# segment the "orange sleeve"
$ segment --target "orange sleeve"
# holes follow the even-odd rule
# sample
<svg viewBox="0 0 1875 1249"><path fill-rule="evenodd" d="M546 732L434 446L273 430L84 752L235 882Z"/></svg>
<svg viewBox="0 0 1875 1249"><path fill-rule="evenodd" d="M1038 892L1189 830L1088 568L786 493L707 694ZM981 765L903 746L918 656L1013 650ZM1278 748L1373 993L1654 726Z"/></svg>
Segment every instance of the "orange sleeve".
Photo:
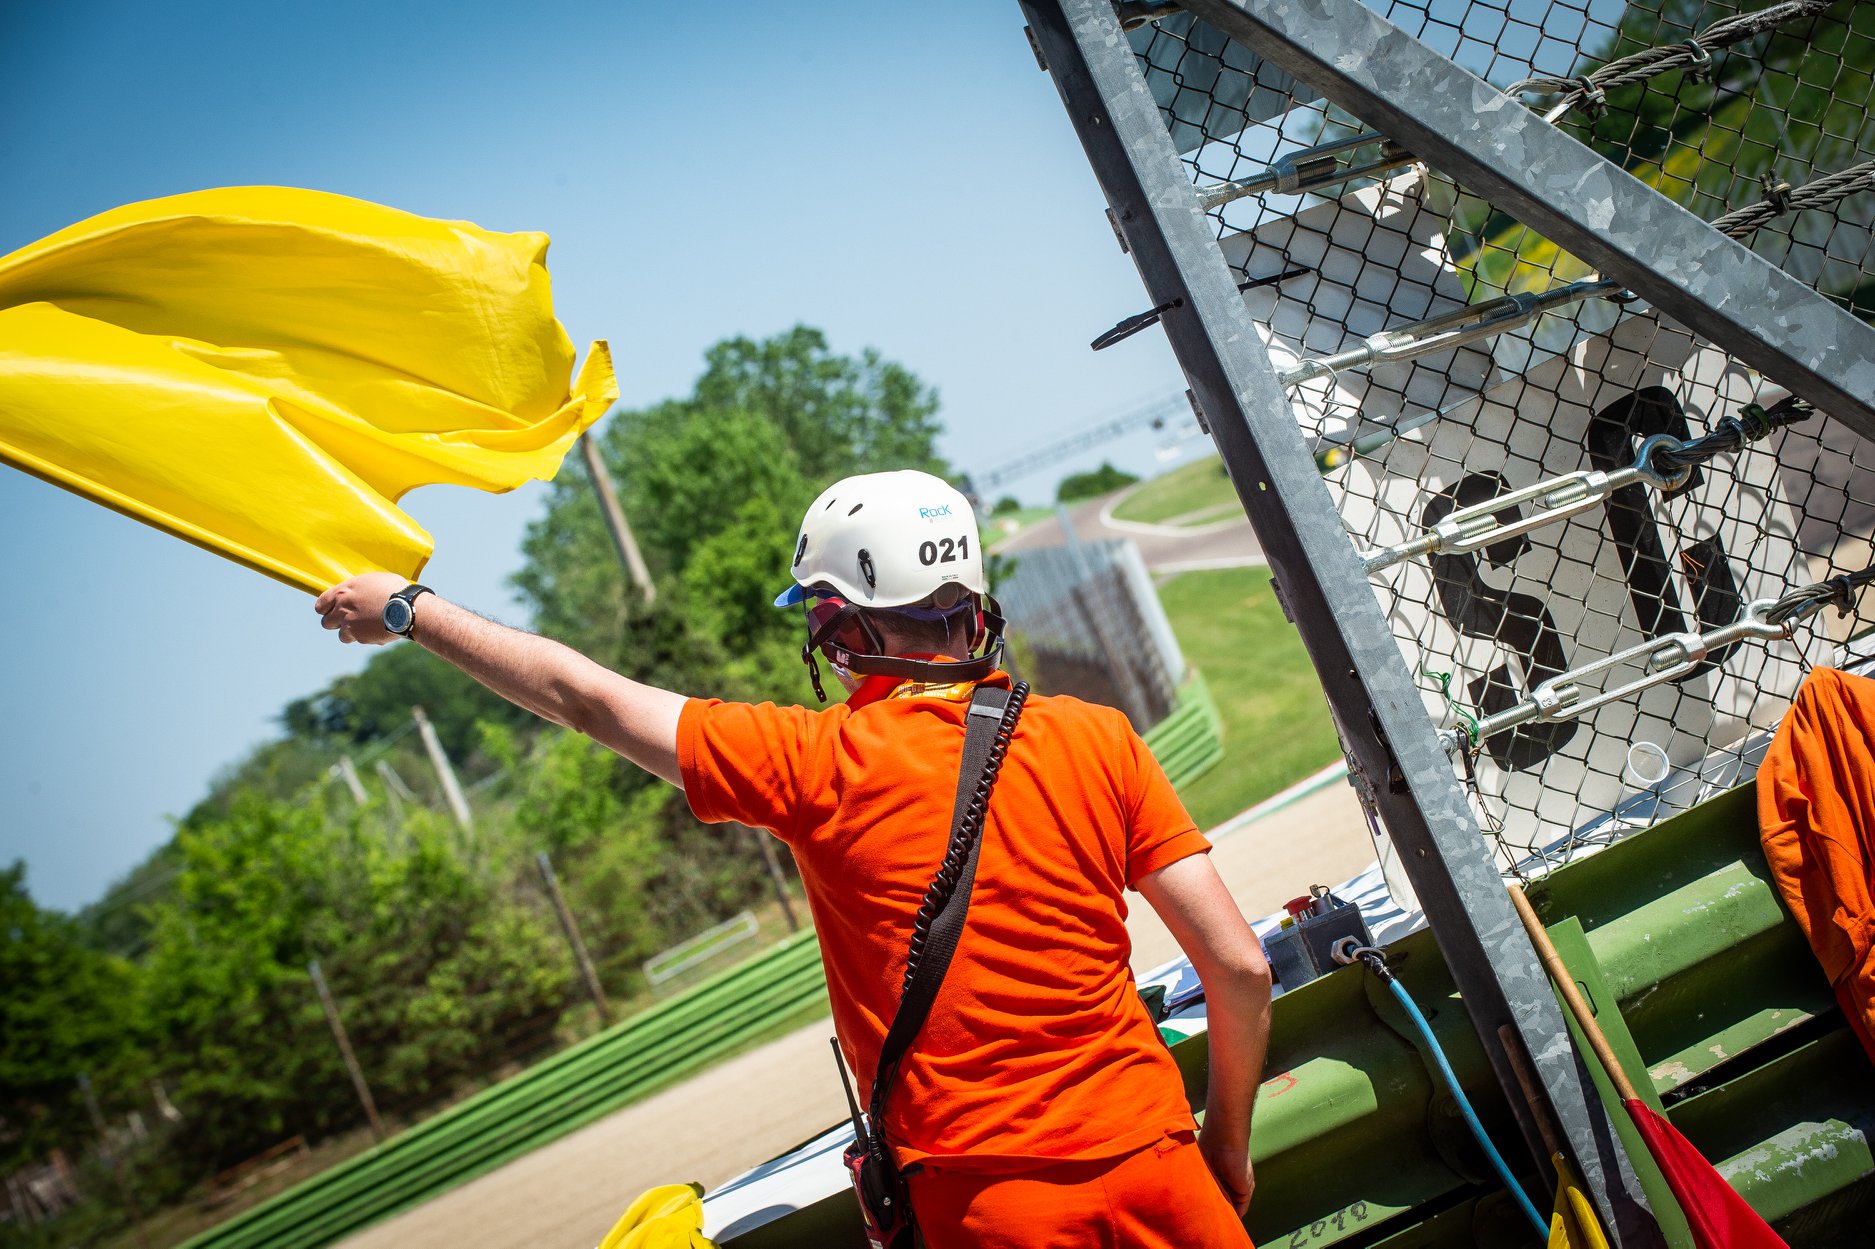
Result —
<svg viewBox="0 0 1875 1249"><path fill-rule="evenodd" d="M805 793L812 792L805 771L821 760L816 744L820 716L806 708L689 699L680 713L677 735L678 759L686 796L693 814L704 823L732 821L772 830L787 840L795 832Z"/></svg>
<svg viewBox="0 0 1875 1249"><path fill-rule="evenodd" d="M1130 889L1144 876L1193 854L1208 853L1212 846L1193 822L1159 763L1136 733L1121 719L1121 725L1131 749L1132 797L1126 835L1126 882Z"/></svg>

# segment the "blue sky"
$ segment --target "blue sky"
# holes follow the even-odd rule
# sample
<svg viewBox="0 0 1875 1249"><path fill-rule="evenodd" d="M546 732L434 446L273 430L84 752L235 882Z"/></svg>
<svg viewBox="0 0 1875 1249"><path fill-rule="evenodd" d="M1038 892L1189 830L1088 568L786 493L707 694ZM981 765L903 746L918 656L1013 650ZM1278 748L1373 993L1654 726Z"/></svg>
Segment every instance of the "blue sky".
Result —
<svg viewBox="0 0 1875 1249"><path fill-rule="evenodd" d="M559 313L576 342L611 340L627 405L688 391L707 345L729 334L768 335L799 321L823 327L841 352L874 346L940 389L949 459L976 468L1183 384L1156 330L1095 357L1087 340L1142 305L1140 283L1102 216L1103 203L1051 84L1030 55L1014 0L915 5L873 3L654 5L73 3L0 7L0 254L116 204L210 186L273 183L325 189L497 229L547 231ZM17 472L0 467L0 576L8 609L0 686L0 860L25 859L35 898L66 909L88 902L160 843L217 772L272 733L280 706L363 662L317 628L309 598ZM541 506L538 486L499 497L436 486L404 500L437 542L426 581L453 597L524 624L506 588L522 528ZM1061 473L1111 457L1142 472L1154 467L1150 438L1112 445L1014 486L1042 502Z"/></svg>

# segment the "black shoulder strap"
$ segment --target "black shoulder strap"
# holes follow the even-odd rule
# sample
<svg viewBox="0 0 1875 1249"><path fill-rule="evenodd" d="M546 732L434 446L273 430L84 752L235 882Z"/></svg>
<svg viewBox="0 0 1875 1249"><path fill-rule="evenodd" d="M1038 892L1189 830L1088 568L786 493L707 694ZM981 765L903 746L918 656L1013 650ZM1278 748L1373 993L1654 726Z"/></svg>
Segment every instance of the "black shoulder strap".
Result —
<svg viewBox="0 0 1875 1249"><path fill-rule="evenodd" d="M978 686L966 716L966 733L953 812L952 832L946 853L915 920L903 995L882 1045L868 1110L876 1140L882 1139L884 1106L898 1067L927 1018L959 942L969 906L990 793L1029 687L1018 682L1013 690Z"/></svg>

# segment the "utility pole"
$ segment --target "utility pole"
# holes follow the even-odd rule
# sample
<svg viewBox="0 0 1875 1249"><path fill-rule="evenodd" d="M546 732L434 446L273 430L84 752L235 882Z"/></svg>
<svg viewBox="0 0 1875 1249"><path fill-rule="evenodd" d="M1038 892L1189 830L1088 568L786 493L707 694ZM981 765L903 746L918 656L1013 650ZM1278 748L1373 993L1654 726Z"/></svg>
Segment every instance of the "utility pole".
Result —
<svg viewBox="0 0 1875 1249"><path fill-rule="evenodd" d="M340 1052L354 1086L355 1091L364 1108L375 1142L382 1143L385 1133L376 1105L355 1055L319 963L316 959L308 963L308 969Z"/></svg>
<svg viewBox="0 0 1875 1249"><path fill-rule="evenodd" d="M774 847L774 839L763 830L744 827L755 838L762 855L775 895L791 933L800 932L800 924L793 907L785 875Z"/></svg>
<svg viewBox="0 0 1875 1249"><path fill-rule="evenodd" d="M133 1222L139 1246L143 1249L149 1249L149 1243L140 1208L125 1174L125 1169L111 1146L107 1129L89 1074L81 1073L77 1079L91 1120L99 1140L99 1146Z"/></svg>
<svg viewBox="0 0 1875 1249"><path fill-rule="evenodd" d="M596 1006L602 1026L609 1027L611 1022L609 1004L590 960L573 916L563 896L549 856L545 851L537 852L537 864L545 886L574 957L576 965Z"/></svg>
<svg viewBox="0 0 1875 1249"><path fill-rule="evenodd" d="M420 736L433 765L447 801L460 827L466 832L472 831L472 816L467 800L448 757L433 726L421 706L413 706L412 711Z"/></svg>
<svg viewBox="0 0 1875 1249"><path fill-rule="evenodd" d="M578 440L582 456L601 507L601 511L622 564L647 604L655 601L656 593L646 565L627 522L610 475L603 462L596 444L589 434L582 434Z"/></svg>

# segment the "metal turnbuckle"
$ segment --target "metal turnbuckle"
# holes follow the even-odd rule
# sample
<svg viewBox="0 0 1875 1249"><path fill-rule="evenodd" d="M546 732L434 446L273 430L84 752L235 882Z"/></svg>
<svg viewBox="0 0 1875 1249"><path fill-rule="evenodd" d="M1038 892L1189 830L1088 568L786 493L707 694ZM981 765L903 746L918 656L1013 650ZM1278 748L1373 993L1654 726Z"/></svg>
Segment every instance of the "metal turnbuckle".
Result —
<svg viewBox="0 0 1875 1249"><path fill-rule="evenodd" d="M1541 293L1529 292L1507 295L1371 335L1359 345L1332 354L1303 361L1278 373L1278 381L1286 388L1351 369L1411 359L1521 327L1546 312L1592 298L1617 298L1625 294L1620 282L1592 279L1576 281Z"/></svg>
<svg viewBox="0 0 1875 1249"><path fill-rule="evenodd" d="M1585 470L1559 476L1454 512L1414 539L1362 554L1363 568L1369 575L1398 563L1421 556L1475 551L1557 522L1599 506L1617 490L1637 483L1668 491L1683 485L1694 471L1690 465L1670 473L1655 468L1652 461L1659 450L1681 450L1687 443L1668 435L1655 435L1644 440L1632 464L1612 471ZM1499 523L1504 512L1530 504L1535 510L1512 521Z"/></svg>
<svg viewBox="0 0 1875 1249"><path fill-rule="evenodd" d="M1416 158L1380 133L1366 132L1292 152L1272 162L1268 167L1248 177L1199 187L1196 191L1202 208L1208 212L1245 197L1272 192L1290 194L1312 191L1364 177L1382 175L1415 163ZM1373 160L1340 166L1337 157L1377 143L1381 150Z"/></svg>
<svg viewBox="0 0 1875 1249"><path fill-rule="evenodd" d="M1632 464L1612 471L1583 470L1567 474L1460 509L1415 538L1362 554L1364 569L1368 575L1417 556L1475 551L1557 522L1590 509L1629 485L1651 486L1666 493L1684 486L1697 466L1721 454L1735 452L1781 428L1807 419L1815 411L1805 402L1792 396L1766 410L1755 403L1743 405L1737 415L1722 418L1709 433L1689 441L1660 434L1644 439ZM1527 504L1536 508L1530 515L1500 523L1500 517Z"/></svg>
<svg viewBox="0 0 1875 1249"><path fill-rule="evenodd" d="M1825 604L1789 613L1779 620L1771 614L1785 599L1758 599L1747 604L1736 621L1704 633L1680 632L1649 640L1545 680L1524 701L1479 721L1474 731L1445 731L1440 735L1448 751L1471 748L1487 738L1534 721L1552 723L1575 719L1657 685L1691 675L1712 652L1742 640L1785 641L1793 635L1795 624ZM1640 677L1595 693L1585 689L1584 683L1597 675L1625 667L1640 667Z"/></svg>

